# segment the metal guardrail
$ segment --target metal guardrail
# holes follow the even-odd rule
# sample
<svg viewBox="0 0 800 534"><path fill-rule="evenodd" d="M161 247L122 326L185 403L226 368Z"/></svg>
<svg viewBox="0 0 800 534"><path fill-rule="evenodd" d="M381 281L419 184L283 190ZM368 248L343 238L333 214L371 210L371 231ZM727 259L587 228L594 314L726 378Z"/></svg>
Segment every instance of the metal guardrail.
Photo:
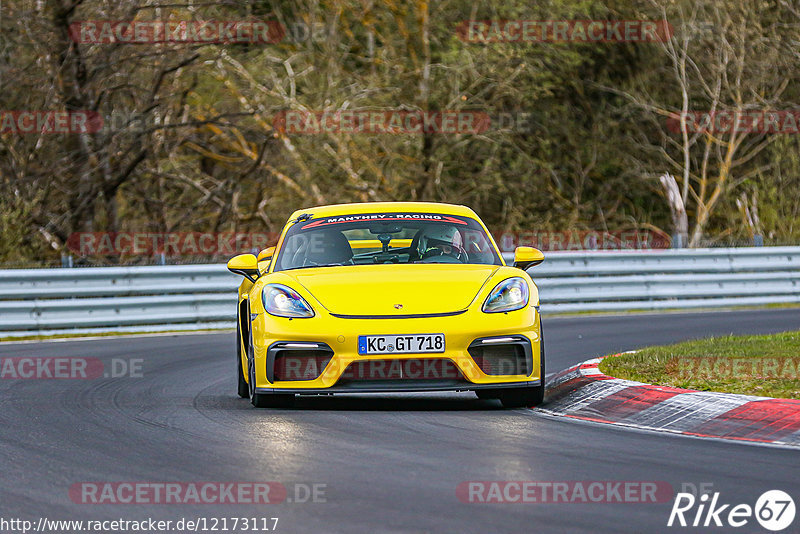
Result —
<svg viewBox="0 0 800 534"><path fill-rule="evenodd" d="M236 291L241 279L226 270L224 265L192 265L188 266L166 266L16 270L0 270L0 336L61 333L65 331L83 332L177 330L203 328L228 328L235 324Z"/></svg>
<svg viewBox="0 0 800 534"><path fill-rule="evenodd" d="M540 289L543 313L705 308L793 303L800 303L800 247L760 247L756 248L690 250L562 252L547 253L546 263L528 270ZM0 270L0 337L71 332L147 331L234 327L235 293L241 278L228 272L224 265L192 265L188 266L165 266L24 270Z"/></svg>
<svg viewBox="0 0 800 534"><path fill-rule="evenodd" d="M603 251L547 254L545 263L528 271L539 286L543 311L554 313L570 312L685 309L800 303L800 247L755 247L715 249L676 249L653 251Z"/></svg>

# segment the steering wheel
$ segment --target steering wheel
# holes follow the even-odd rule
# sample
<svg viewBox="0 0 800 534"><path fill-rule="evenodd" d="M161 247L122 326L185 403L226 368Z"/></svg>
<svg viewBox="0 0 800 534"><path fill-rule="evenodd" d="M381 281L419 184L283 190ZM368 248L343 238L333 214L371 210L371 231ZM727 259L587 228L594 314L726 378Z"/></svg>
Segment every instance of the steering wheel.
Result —
<svg viewBox="0 0 800 534"><path fill-rule="evenodd" d="M344 262L333 262L323 263L317 262L303 258L303 266L333 266L354 265L354 260L352 259L348 260Z"/></svg>
<svg viewBox="0 0 800 534"><path fill-rule="evenodd" d="M451 246L453 252L449 253L445 253L441 248L435 246L432 248L425 252L422 257L423 260L434 257L448 257L453 258L457 260L462 263L466 263L468 260L468 256L466 252L458 247Z"/></svg>
<svg viewBox="0 0 800 534"><path fill-rule="evenodd" d="M418 262L423 263L432 263L455 264L462 264L461 260L452 255L446 254L440 254L438 255L432 254L430 255L426 255L423 259Z"/></svg>

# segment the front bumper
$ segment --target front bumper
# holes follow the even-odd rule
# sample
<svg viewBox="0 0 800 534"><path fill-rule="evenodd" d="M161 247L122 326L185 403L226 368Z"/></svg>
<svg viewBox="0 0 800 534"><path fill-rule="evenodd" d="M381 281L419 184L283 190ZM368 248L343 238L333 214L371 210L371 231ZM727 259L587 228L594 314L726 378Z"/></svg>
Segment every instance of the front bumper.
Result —
<svg viewBox="0 0 800 534"><path fill-rule="evenodd" d="M357 386L335 386L323 389L303 388L266 388L258 387L254 390L258 394L273 394L278 393L312 395L327 395L337 393L374 393L397 392L466 391L473 391L481 389L497 389L541 386L541 379L532 381L500 383L496 384L465 384L461 383L455 384L437 384L432 381L421 381L417 383L410 381L402 383L393 383Z"/></svg>
<svg viewBox="0 0 800 534"><path fill-rule="evenodd" d="M468 310L457 315L430 318L381 318L355 319L336 317L324 311L311 319L283 319L263 313L255 316L252 325L256 393L284 393L321 394L355 392L424 391L460 391L514 387L533 387L542 385L541 368L540 319L536 307L531 306L514 312L487 315L479 310ZM413 335L423 333L443 333L445 337L445 352L434 354L397 354L363 355L358 353L358 336L363 335ZM276 375L276 348L284 348L288 345L316 344L323 353L329 351L329 359L321 364L319 375L312 379L286 380ZM524 345L526 364L513 369L513 374L490 374L475 356L475 343L487 339L508 339L507 344ZM380 360L397 361L403 366L449 362L457 372L453 375L397 378L383 375L378 381L369 376L353 378L350 365L374 363Z"/></svg>

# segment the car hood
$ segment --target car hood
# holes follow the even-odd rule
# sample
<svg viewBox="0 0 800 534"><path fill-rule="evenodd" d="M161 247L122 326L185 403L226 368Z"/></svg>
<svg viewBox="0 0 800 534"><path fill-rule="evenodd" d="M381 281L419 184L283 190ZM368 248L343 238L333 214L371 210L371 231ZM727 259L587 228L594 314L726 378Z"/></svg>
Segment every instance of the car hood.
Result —
<svg viewBox="0 0 800 534"><path fill-rule="evenodd" d="M285 271L279 273L293 279L313 295L315 299L331 313L344 315L373 316L384 316L449 313L464 310L469 306L484 285L501 266L488 265L413 264L408 265L343 266Z"/></svg>

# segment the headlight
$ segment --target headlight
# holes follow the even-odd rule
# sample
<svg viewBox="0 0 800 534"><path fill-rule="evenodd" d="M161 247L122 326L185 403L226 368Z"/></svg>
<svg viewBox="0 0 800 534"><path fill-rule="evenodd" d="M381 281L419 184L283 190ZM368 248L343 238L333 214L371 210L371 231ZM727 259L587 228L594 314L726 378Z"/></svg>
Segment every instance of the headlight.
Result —
<svg viewBox="0 0 800 534"><path fill-rule="evenodd" d="M299 318L309 318L315 315L311 307L297 292L286 286L278 284L267 284L262 291L262 299L265 310L270 314L278 317Z"/></svg>
<svg viewBox="0 0 800 534"><path fill-rule="evenodd" d="M514 311L523 308L527 305L529 298L529 289L527 284L524 279L517 277L505 280L497 285L492 291L484 303L481 311L487 313L494 313Z"/></svg>

